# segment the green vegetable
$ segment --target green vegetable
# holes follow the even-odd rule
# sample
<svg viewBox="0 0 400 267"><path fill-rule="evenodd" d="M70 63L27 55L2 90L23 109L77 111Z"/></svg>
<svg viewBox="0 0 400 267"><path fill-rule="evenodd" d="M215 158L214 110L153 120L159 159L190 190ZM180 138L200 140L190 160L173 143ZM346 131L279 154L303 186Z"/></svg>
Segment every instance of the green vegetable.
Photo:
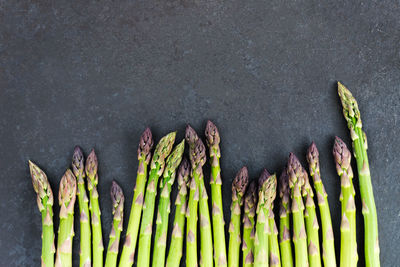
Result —
<svg viewBox="0 0 400 267"><path fill-rule="evenodd" d="M257 182L253 181L250 185L245 195L244 200L244 206L243 229L243 240L242 244L243 260L243 267L252 267L254 264L254 248L255 226L255 219L257 199Z"/></svg>

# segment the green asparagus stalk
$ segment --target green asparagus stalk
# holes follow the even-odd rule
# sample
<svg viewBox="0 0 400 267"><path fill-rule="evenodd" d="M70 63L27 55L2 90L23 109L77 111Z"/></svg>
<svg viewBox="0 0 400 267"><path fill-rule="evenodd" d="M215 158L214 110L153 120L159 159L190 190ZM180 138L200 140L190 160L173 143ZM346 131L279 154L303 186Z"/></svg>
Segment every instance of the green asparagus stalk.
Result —
<svg viewBox="0 0 400 267"><path fill-rule="evenodd" d="M199 210L200 222L201 251L200 252L200 266L209 267L213 267L213 242L212 237L211 222L208 201L208 195L205 186L203 173L201 171L201 175L199 176L200 190Z"/></svg>
<svg viewBox="0 0 400 267"><path fill-rule="evenodd" d="M242 244L243 260L243 267L253 267L254 263L254 247L255 225L255 219L257 199L257 184L254 180L250 185L245 195L244 200L244 206L243 229L243 240Z"/></svg>
<svg viewBox="0 0 400 267"><path fill-rule="evenodd" d="M123 218L124 200L124 196L123 192L121 188L113 179L111 187L111 197L113 208L112 212L113 214L113 219L111 231L109 237L109 243L105 263L105 267L113 267L117 266L117 260L119 249L120 236L123 228Z"/></svg>
<svg viewBox="0 0 400 267"><path fill-rule="evenodd" d="M176 136L176 132L171 132L162 138L157 145L155 149L151 163L151 168L148 181L146 193L143 210L143 215L141 223L140 230L138 253L138 266L145 267L150 265L151 235L152 237L152 226L154 213L155 203L157 191L158 181L164 170L165 164L165 160L171 152Z"/></svg>
<svg viewBox="0 0 400 267"><path fill-rule="evenodd" d="M186 158L183 158L179 168L177 177L178 185L178 195L175 202L175 214L174 223L171 240L169 251L166 264L166 267L179 267L181 260L183 252L183 233L185 226L185 218L187 203L187 198L188 186L190 171L190 164Z"/></svg>
<svg viewBox="0 0 400 267"><path fill-rule="evenodd" d="M200 179L203 175L202 167L206 160L205 149L204 145L197 135L195 131L188 125L186 129L185 139L189 146L189 154L192 167L188 205L186 213L187 220L186 239L186 266L191 267L198 267L197 248L197 230L198 212L198 208L200 193ZM208 246L212 246L209 243Z"/></svg>
<svg viewBox="0 0 400 267"><path fill-rule="evenodd" d="M214 243L214 261L216 267L222 267L227 266L226 250L224 222L223 211L222 193L221 190L222 184L220 164L220 160L219 160L221 156L219 142L220 144L220 136L217 127L209 120L206 127L205 133L207 144L209 148L209 153L211 165L211 171L210 182L211 188L212 210L213 239Z"/></svg>
<svg viewBox="0 0 400 267"><path fill-rule="evenodd" d="M307 160L309 164L309 168L310 174L313 179L313 184L316 192L320 214L322 231L322 254L325 267L336 267L336 260L334 242L334 237L332 228L332 224L329 206L326 192L320 176L319 157L319 153L317 148L314 142L310 146L307 155Z"/></svg>
<svg viewBox="0 0 400 267"><path fill-rule="evenodd" d="M362 205L362 211L364 218L364 226L365 240L364 242L365 256L366 267L376 267L380 266L380 262L379 255L380 251L379 247L378 226L377 216L369 167L367 151L368 146L365 132L362 129L362 123L360 113L357 102L350 92L345 86L338 82L338 92L342 103L344 116L347 122L353 144L353 151L357 164L358 175L359 181Z"/></svg>
<svg viewBox="0 0 400 267"><path fill-rule="evenodd" d="M313 199L314 193L310 184L307 172L304 169L304 183L302 188L302 192L303 198L306 204L306 207L304 215L306 228L307 238L308 251L309 267L321 267L321 262L319 238L319 226L317 217L316 213L315 204Z"/></svg>
<svg viewBox="0 0 400 267"><path fill-rule="evenodd" d="M290 226L290 210L289 206L290 194L289 181L286 166L279 179L279 193L281 201L280 202L280 209L279 213L280 217L279 232L279 241L281 256L281 260L282 266L287 267L293 267L293 261L291 241Z"/></svg>
<svg viewBox="0 0 400 267"><path fill-rule="evenodd" d="M72 244L74 233L74 206L76 198L76 179L71 170L69 168L65 173L60 182L59 193L58 198L60 207L60 211L59 216L60 220L58 233L57 250L55 266L60 267L72 267Z"/></svg>
<svg viewBox="0 0 400 267"><path fill-rule="evenodd" d="M138 166L136 182L132 204L130 214L128 225L126 232L126 236L122 252L119 263L119 267L130 267L133 265L136 246L142 211L145 192L145 188L147 180L148 165L150 161L151 157L151 150L153 146L153 140L151 130L147 127L141 136L138 148Z"/></svg>
<svg viewBox="0 0 400 267"><path fill-rule="evenodd" d="M91 267L91 230L89 218L90 218L89 211L88 199L85 187L85 183L84 178L85 178L84 163L84 157L81 148L76 145L72 159L72 170L74 174L77 179L77 192L80 214L80 267Z"/></svg>
<svg viewBox="0 0 400 267"><path fill-rule="evenodd" d="M90 203L89 208L91 215L92 239L93 262L93 267L103 267L103 251L104 250L103 243L102 232L101 219L101 214L98 197L99 197L97 189L98 179L97 168L98 170L98 159L93 148L87 159L85 168L86 174L88 178L88 186Z"/></svg>
<svg viewBox="0 0 400 267"><path fill-rule="evenodd" d="M235 178L232 184L232 192L231 215L231 220L229 226L229 231L230 235L229 239L228 262L228 267L239 267L239 261L241 238L241 233L240 235L241 227L241 208L243 204L243 196L246 190L249 178L247 166L245 166L240 169Z"/></svg>
<svg viewBox="0 0 400 267"><path fill-rule="evenodd" d="M351 166L351 154L344 142L338 137L336 136L333 151L333 155L335 160L337 172L341 179L341 196L340 196L342 216L341 225L341 238L340 261L340 266L357 266L358 259L356 237L356 209L354 199L355 193L352 180L353 176L353 172Z"/></svg>
<svg viewBox="0 0 400 267"><path fill-rule="evenodd" d="M166 246L168 227L168 219L170 211L170 197L171 189L175 179L176 174L176 170L181 161L184 150L185 139L182 142L178 144L167 159L166 164L165 170L163 174L163 178L160 184L160 190L161 194L158 206L158 210L156 224L157 225L156 230L154 246L153 252L153 256L152 267L165 267L165 258Z"/></svg>
<svg viewBox="0 0 400 267"><path fill-rule="evenodd" d="M254 267L269 267L269 259L268 255L269 249L269 240L268 236L270 232L268 220L269 211L272 201L272 199L276 193L273 181L273 179L269 179L270 175L266 169L264 169L258 181L259 183L259 194L257 208L256 212L257 214L256 228L254 246L255 244L254 253L255 256L254 261Z"/></svg>
<svg viewBox="0 0 400 267"><path fill-rule="evenodd" d="M55 250L54 241L53 218L53 207L54 199L52 191L46 175L38 166L31 161L29 161L30 174L32 179L33 187L37 195L37 204L42 216L42 242L41 265L43 267L54 267L54 258Z"/></svg>
<svg viewBox="0 0 400 267"><path fill-rule="evenodd" d="M289 160L287 168L289 179L289 184L291 191L291 196L292 202L291 209L293 220L293 239L295 250L295 267L309 267L308 259L307 240L304 218L303 212L304 210L304 205L302 200L301 189L303 185L305 180L304 175L305 172L299 161L296 156L292 153L290 153Z"/></svg>
<svg viewBox="0 0 400 267"><path fill-rule="evenodd" d="M269 266L281 267L280 254L278 238L278 232L275 220L273 208L274 208L274 201L276 196L277 180L276 175L274 174L269 177L270 182L274 188L273 187L273 191L276 193L271 196L271 204L269 210L268 222L270 231L269 238Z"/></svg>

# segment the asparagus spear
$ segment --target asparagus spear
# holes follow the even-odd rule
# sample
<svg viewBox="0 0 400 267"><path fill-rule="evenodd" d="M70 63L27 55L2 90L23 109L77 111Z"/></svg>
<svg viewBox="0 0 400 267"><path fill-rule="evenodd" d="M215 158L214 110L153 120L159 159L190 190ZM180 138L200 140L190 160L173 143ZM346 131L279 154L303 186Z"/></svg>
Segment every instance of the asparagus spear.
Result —
<svg viewBox="0 0 400 267"><path fill-rule="evenodd" d="M271 200L274 196L276 194L273 179L269 179L270 175L266 169L264 169L258 181L259 183L259 196L256 213L257 213L257 217L255 237L254 246L255 244L254 252L255 256L254 261L254 267L269 267L269 259L268 254L269 250L268 241L269 243L268 236L270 232L268 221L269 209L271 205Z"/></svg>
<svg viewBox="0 0 400 267"><path fill-rule="evenodd" d="M355 213L356 209L354 199L355 193L352 180L353 176L353 172L351 166L351 154L344 142L338 137L336 137L333 152L334 157L338 174L341 178L341 195L340 197L342 214L341 227L341 239L340 262L340 266L357 266L358 259L356 237L356 218Z"/></svg>
<svg viewBox="0 0 400 267"><path fill-rule="evenodd" d="M279 213L280 217L279 232L280 250L281 254L281 260L282 266L289 267L293 267L293 260L291 243L290 224L290 210L289 206L290 192L288 176L286 166L279 179L280 180L279 193L281 201L280 204L280 209Z"/></svg>
<svg viewBox="0 0 400 267"><path fill-rule="evenodd" d="M151 168L148 181L144 205L143 211L143 215L141 224L140 229L139 244L138 253L138 266L144 267L149 266L150 262L151 239L152 233L152 226L153 218L154 214L155 202L157 191L158 181L164 170L165 164L165 159L170 153L175 140L176 132L171 132L162 138L157 145L155 149L151 163Z"/></svg>
<svg viewBox="0 0 400 267"><path fill-rule="evenodd" d="M375 267L380 266L379 253L380 254L378 232L378 226L376 208L373 193L367 151L368 146L365 131L363 133L360 113L357 102L350 92L345 86L338 82L338 92L342 103L344 116L347 122L353 144L353 152L356 159L362 204L362 211L364 218L364 226L365 240L364 242L365 256L366 267L374 266Z"/></svg>
<svg viewBox="0 0 400 267"><path fill-rule="evenodd" d="M155 238L153 254L153 258L152 267L165 267L165 258L166 244L168 228L168 219L170 211L170 198L171 188L174 182L176 174L176 169L182 160L182 156L184 151L184 145L185 139L182 142L178 144L167 159L166 161L166 165L162 180L160 184L160 190L161 194L158 206L158 213L156 223L157 224Z"/></svg>
<svg viewBox="0 0 400 267"><path fill-rule="evenodd" d="M303 211L304 211L304 205L302 200L302 196L300 191L303 185L305 180L304 175L305 172L299 161L296 156L292 153L290 153L287 169L288 174L289 178L289 184L291 191L291 197L292 201L291 210L293 218L293 239L295 250L295 267L308 267L308 260L307 239L305 227Z"/></svg>
<svg viewBox="0 0 400 267"><path fill-rule="evenodd" d="M85 168L86 174L88 178L88 186L90 203L89 208L91 215L92 239L93 263L93 267L103 267L103 249L104 251L102 235L101 217L101 213L99 205L98 194L97 190L98 178L97 170L98 168L98 159L93 148L87 159Z"/></svg>
<svg viewBox="0 0 400 267"><path fill-rule="evenodd" d="M240 223L241 215L241 208L243 204L243 196L246 190L249 178L247 166L246 168L245 166L240 169L235 178L232 184L232 192L231 215L231 220L229 226L229 231L230 235L229 239L228 262L228 267L239 267L239 259L241 239L240 231L241 227Z"/></svg>
<svg viewBox="0 0 400 267"><path fill-rule="evenodd" d="M183 233L185 226L185 216L187 204L187 195L189 178L190 170L190 165L187 159L183 158L178 171L177 182L178 180L178 195L175 202L176 209L175 210L175 214L174 223L171 240L169 251L166 264L166 267L179 267L181 260L183 252Z"/></svg>
<svg viewBox="0 0 400 267"><path fill-rule="evenodd" d="M243 259L243 267L252 267L254 264L254 247L255 225L255 218L257 198L257 184L254 180L250 185L245 195L244 200L244 206L243 229L243 241L242 245Z"/></svg>
<svg viewBox="0 0 400 267"><path fill-rule="evenodd" d="M141 217L147 177L148 164L149 164L151 157L151 150L153 146L153 140L151 131L148 127L142 134L139 143L138 150L138 166L136 182L132 204L130 214L128 225L126 232L126 236L122 252L119 263L119 267L129 267L133 265L135 251Z"/></svg>
<svg viewBox="0 0 400 267"><path fill-rule="evenodd" d="M121 188L113 179L111 187L111 197L113 208L112 212L114 216L113 215L113 219L111 231L109 237L109 243L105 263L105 267L113 267L117 266L117 260L119 249L119 245L121 232L123 228L123 218L124 200L124 196L123 192Z"/></svg>
<svg viewBox="0 0 400 267"><path fill-rule="evenodd" d="M210 183L211 187L212 209L213 240L214 242L214 261L216 267L220 267L227 266L226 251L225 235L224 224L222 194L221 189L222 185L220 164L219 160L221 156L219 142L220 144L220 136L217 127L210 121L207 122L205 133L207 144L209 148L209 153L211 165L211 170Z"/></svg>
<svg viewBox="0 0 400 267"><path fill-rule="evenodd" d="M91 231L89 217L90 219L88 202L89 202L86 191L84 177L85 179L84 162L84 157L81 148L76 145L72 159L72 169L74 174L77 179L77 193L79 205L80 215L80 267L91 267Z"/></svg>
<svg viewBox="0 0 400 267"><path fill-rule="evenodd" d="M186 266L191 267L198 267L197 248L197 235L198 205L200 194L200 179L203 175L202 167L206 160L205 150L204 145L197 135L195 131L188 125L186 129L185 139L189 146L189 154L191 162L192 168L188 205L186 213L187 220L186 239Z"/></svg>
<svg viewBox="0 0 400 267"><path fill-rule="evenodd" d="M37 204L42 216L42 242L41 265L43 267L50 267L54 266L54 256L55 250L54 241L53 218L53 207L54 199L52 191L46 175L38 166L31 161L29 161L30 174L32 179L33 187L37 195Z"/></svg>
<svg viewBox="0 0 400 267"><path fill-rule="evenodd" d="M332 228L332 224L329 206L326 192L320 176L319 157L319 153L317 148L314 142L310 145L307 155L307 160L309 164L309 168L310 174L313 179L313 183L317 196L318 203L320 214L322 230L322 254L325 267L336 267L336 260L334 242L334 237Z"/></svg>
<svg viewBox="0 0 400 267"><path fill-rule="evenodd" d="M270 232L268 240L269 244L269 265L272 266L280 267L281 266L280 255L278 237L278 232L277 227L275 221L273 209L274 207L274 202L276 195L277 181L275 173L274 175L269 176L270 183L272 183L273 189L272 189L275 193L271 195L271 204L269 210L268 221Z"/></svg>
<svg viewBox="0 0 400 267"><path fill-rule="evenodd" d="M308 173L304 170L304 183L302 188L302 192L303 198L306 204L306 207L304 215L305 219L307 238L308 251L309 267L321 267L321 258L320 254L319 233L318 234L319 226L315 208L315 204L313 199L314 193L309 182Z"/></svg>
<svg viewBox="0 0 400 267"><path fill-rule="evenodd" d="M69 168L65 173L60 182L59 193L58 197L60 208L60 214L59 212L60 221L58 233L57 250L55 266L60 267L72 267L72 244L74 233L74 206L76 198L76 179L71 170Z"/></svg>

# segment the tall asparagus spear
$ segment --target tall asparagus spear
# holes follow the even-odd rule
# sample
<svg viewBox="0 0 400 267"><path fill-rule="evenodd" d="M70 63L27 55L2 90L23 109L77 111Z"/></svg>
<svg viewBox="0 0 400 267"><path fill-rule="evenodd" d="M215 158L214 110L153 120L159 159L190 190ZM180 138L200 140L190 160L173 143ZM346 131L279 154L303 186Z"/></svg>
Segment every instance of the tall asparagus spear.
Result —
<svg viewBox="0 0 400 267"><path fill-rule="evenodd" d="M92 239L93 263L93 267L103 267L103 249L104 251L102 235L101 217L101 213L99 204L97 188L98 180L98 176L97 172L98 166L98 159L93 148L86 161L85 171L88 178L88 186L90 203L89 208L91 215Z"/></svg>
<svg viewBox="0 0 400 267"><path fill-rule="evenodd" d="M268 221L269 209L271 205L272 199L276 193L274 185L272 179L269 179L270 175L266 169L264 169L258 181L259 183L259 195L256 213L257 213L257 217L255 237L254 245L255 245L254 251L255 255L254 262L254 267L269 267L269 259L268 254L269 250L268 241L269 243L268 236L270 232Z"/></svg>
<svg viewBox="0 0 400 267"><path fill-rule="evenodd" d="M124 200L124 196L123 192L121 188L116 181L113 180L111 187L111 197L113 208L112 212L114 216L113 215L113 219L111 231L109 237L109 242L108 247L105 264L105 267L113 267L117 266L117 260L119 249L119 245L121 232L123 228L123 220Z"/></svg>
<svg viewBox="0 0 400 267"><path fill-rule="evenodd" d="M356 160L359 180L362 205L362 211L364 218L364 227L365 239L364 243L365 253L365 261L367 267L375 267L380 266L379 253L380 254L378 232L378 225L376 209L373 193L367 151L368 146L365 131L363 133L360 113L357 102L349 90L338 81L338 91L343 108L343 113L350 131L351 137L353 144L353 152Z"/></svg>
<svg viewBox="0 0 400 267"><path fill-rule="evenodd" d="M151 150L154 144L151 131L148 127L142 134L140 140L138 148L138 160L139 160L137 173L136 184L134 190L134 194L130 214L128 225L126 232L126 236L122 252L119 263L119 267L129 267L133 265L135 251L141 217L147 179L148 164L149 164L151 157Z"/></svg>
<svg viewBox="0 0 400 267"><path fill-rule="evenodd" d="M230 235L229 239L228 262L228 267L239 267L239 259L241 239L240 230L241 232L241 208L243 204L243 196L246 190L249 178L247 166L245 166L240 169L235 178L232 184L232 192L231 215L231 220L229 226L229 231Z"/></svg>
<svg viewBox="0 0 400 267"><path fill-rule="evenodd" d="M291 209L293 220L293 239L295 250L295 267L308 267L308 260L307 239L304 218L303 212L304 210L304 205L302 200L301 189L303 185L305 180L304 175L305 172L299 161L296 156L292 153L290 153L287 169L288 174L289 178L289 184L291 191L291 196L292 202Z"/></svg>
<svg viewBox="0 0 400 267"><path fill-rule="evenodd" d="M168 219L170 211L170 198L171 188L174 182L176 174L176 169L182 160L182 156L184 151L184 145L185 140L178 144L167 159L162 181L160 183L160 190L161 194L158 206L158 213L156 223L157 224L154 243L153 256L152 267L165 267L165 256L166 246L168 227Z"/></svg>
<svg viewBox="0 0 400 267"><path fill-rule="evenodd" d="M175 202L176 209L175 210L175 214L174 223L171 240L169 251L166 263L166 267L179 267L181 260L183 252L183 233L185 226L185 218L187 203L187 198L188 186L190 170L190 165L187 159L184 157L181 163L179 168L177 177L178 185L178 195Z"/></svg>
<svg viewBox="0 0 400 267"><path fill-rule="evenodd" d="M54 258L55 250L54 241L53 218L53 207L54 199L52 191L46 175L38 166L31 161L29 161L30 174L32 179L33 187L37 195L37 204L42 216L42 243L41 266L44 267L54 267Z"/></svg>
<svg viewBox="0 0 400 267"><path fill-rule="evenodd" d="M60 208L60 221L58 233L57 250L55 266L60 267L72 267L72 244L74 233L74 206L76 198L76 179L71 170L69 168L65 173L60 182L59 193L58 197Z"/></svg>
<svg viewBox="0 0 400 267"><path fill-rule="evenodd" d="M74 174L77 179L77 193L79 205L80 215L80 267L91 267L91 231L89 217L90 219L88 202L89 202L86 191L84 177L85 179L84 162L84 157L81 148L76 145L72 159L72 169Z"/></svg>
<svg viewBox="0 0 400 267"><path fill-rule="evenodd" d="M220 267L227 266L226 249L225 236L223 210L222 195L221 190L222 184L220 164L219 160L221 156L219 142L220 144L220 137L218 129L211 121L208 121L206 127L205 133L207 144L209 148L209 153L211 165L211 171L210 182L211 188L212 210L213 239L214 243L214 261L216 267Z"/></svg>
<svg viewBox="0 0 400 267"><path fill-rule="evenodd" d="M289 267L293 267L293 260L291 243L290 224L290 210L289 206L290 194L289 181L286 166L279 179L279 193L281 201L280 202L280 209L279 213L280 217L279 232L280 250L281 254L281 260L282 266Z"/></svg>
<svg viewBox="0 0 400 267"><path fill-rule="evenodd" d="M202 167L204 164L206 159L205 152L205 147L203 143L196 133L193 128L192 129L189 124L186 129L186 139L189 145L189 152L192 158L192 167L194 171L195 169L194 175L196 183L198 180L199 192L200 196L198 205L200 217L200 262L200 266L213 266L213 247L210 214L209 216L208 196L205 187L203 174ZM201 154L200 161L196 160Z"/></svg>
<svg viewBox="0 0 400 267"><path fill-rule="evenodd" d="M276 174L272 175L268 178L272 184L274 193L271 197L271 204L269 210L268 221L270 232L268 239L269 239L269 262L270 266L281 267L280 254L278 238L278 232L275 220L273 208L274 208L274 202L276 195L277 181Z"/></svg>
<svg viewBox="0 0 400 267"><path fill-rule="evenodd" d="M138 266L145 267L150 265L150 256L151 244L152 228L153 218L154 214L155 202L157 191L158 181L164 170L165 164L165 160L171 152L176 136L176 132L171 132L162 138L157 145L155 149L151 163L151 168L148 181L144 205L143 210L143 215L140 228L139 244L138 253Z"/></svg>
<svg viewBox="0 0 400 267"><path fill-rule="evenodd" d="M319 153L317 148L314 142L310 145L307 155L307 160L309 164L309 170L314 182L313 184L316 192L320 214L322 230L322 247L323 249L322 254L325 267L336 267L336 260L334 242L334 237L332 228L332 224L329 206L326 192L320 176L319 157Z"/></svg>
<svg viewBox="0 0 400 267"><path fill-rule="evenodd" d="M319 232L318 234L319 226L315 208L315 204L313 199L314 193L310 184L307 172L304 169L304 183L302 188L302 192L303 198L306 204L306 207L304 215L305 219L307 237L308 251L309 267L321 267L321 262L319 238Z"/></svg>
<svg viewBox="0 0 400 267"><path fill-rule="evenodd" d="M341 239L340 262L340 266L357 266L358 259L356 237L356 218L355 213L356 209L354 199L355 193L352 180L353 176L353 172L351 166L351 154L344 142L338 137L336 136L333 150L333 154L335 161L338 174L341 178L341 195L340 197L342 214L341 227Z"/></svg>
<svg viewBox="0 0 400 267"><path fill-rule="evenodd" d="M257 182L253 181L249 186L244 198L244 206L243 229L243 240L242 244L243 260L243 267L252 267L254 264L254 247L255 225L255 218L257 199Z"/></svg>
<svg viewBox="0 0 400 267"><path fill-rule="evenodd" d="M187 210L186 213L187 220L186 239L186 266L191 267L198 267L197 248L197 235L198 205L200 194L200 179L203 175L202 167L206 160L205 150L204 145L197 135L195 131L188 125L186 129L185 139L189 146L189 154L192 167L192 171L190 185L190 190Z"/></svg>

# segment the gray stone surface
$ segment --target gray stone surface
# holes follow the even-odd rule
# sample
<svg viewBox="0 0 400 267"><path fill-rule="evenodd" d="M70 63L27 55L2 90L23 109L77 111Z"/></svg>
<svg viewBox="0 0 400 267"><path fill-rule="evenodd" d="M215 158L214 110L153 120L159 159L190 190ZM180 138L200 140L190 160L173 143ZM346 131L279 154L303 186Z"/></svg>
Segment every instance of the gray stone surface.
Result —
<svg viewBox="0 0 400 267"><path fill-rule="evenodd" d="M178 139L183 138L185 124L190 122L202 135L207 118L214 120L222 135L222 160L225 218L229 222L230 186L235 173L244 164L248 166L252 178L256 178L264 167L280 173L290 151L294 151L305 164L305 150L313 139L320 148L322 172L332 211L337 248L339 250L339 179L336 175L331 151L335 134L341 137L349 144L349 135L342 117L335 83L338 79L350 88L359 101L369 142L369 154L379 223L382 266L397 266L400 222L400 162L399 122L400 108L400 10L398 1L263 1L259 0L205 1L74 1L4 1L0 2L0 187L0 266L38 266L40 262L40 247L41 223L28 171L28 159L35 161L46 171L56 194L61 176L70 163L74 145L80 144L87 154L93 146L97 151L100 163L100 199L104 237L106 246L111 222L111 208L109 189L112 179L117 179L126 193L126 215L129 211L137 166L136 152L139 136L146 126L151 126L156 140L169 131L178 130ZM359 208L357 215L360 266L363 266L362 238L363 230L362 216ZM75 237L74 262L77 267L79 245ZM80 232L76 221L76 238Z"/></svg>

